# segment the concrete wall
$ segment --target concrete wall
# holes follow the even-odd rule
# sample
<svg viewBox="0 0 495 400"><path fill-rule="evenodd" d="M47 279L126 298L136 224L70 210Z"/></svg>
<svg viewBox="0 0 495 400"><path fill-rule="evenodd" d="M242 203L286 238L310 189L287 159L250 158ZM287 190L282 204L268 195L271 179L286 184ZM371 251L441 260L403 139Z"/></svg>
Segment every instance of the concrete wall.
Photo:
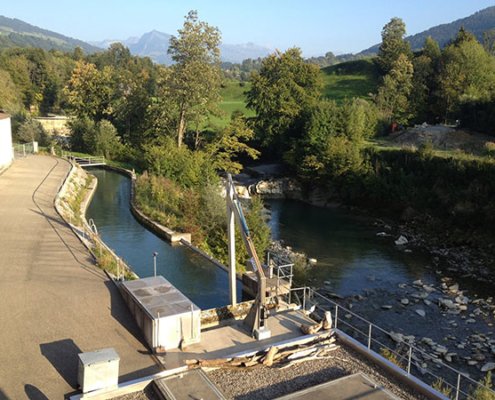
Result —
<svg viewBox="0 0 495 400"><path fill-rule="evenodd" d="M12 138L11 127L11 122L10 117L4 114L0 114L0 170L8 166L12 162L13 158Z"/></svg>
<svg viewBox="0 0 495 400"><path fill-rule="evenodd" d="M68 123L68 118L64 116L58 116L54 117L40 117L34 118L40 122L43 127L48 134L52 135L56 134L60 136L68 136L70 133L67 123Z"/></svg>

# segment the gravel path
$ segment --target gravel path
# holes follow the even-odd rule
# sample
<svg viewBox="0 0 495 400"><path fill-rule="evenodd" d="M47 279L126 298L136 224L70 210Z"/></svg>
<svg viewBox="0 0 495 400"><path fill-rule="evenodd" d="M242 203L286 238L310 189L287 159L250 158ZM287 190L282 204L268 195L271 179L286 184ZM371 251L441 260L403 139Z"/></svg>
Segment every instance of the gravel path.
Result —
<svg viewBox="0 0 495 400"><path fill-rule="evenodd" d="M290 368L280 369L275 366L271 368L263 366L258 366L246 369L219 369L208 372L208 376L218 387L228 399L243 400L258 400L271 399L322 383L359 372L363 372L378 384L384 387L401 399L408 400L425 398L390 377L382 368L369 362L352 350L342 346L337 350L331 353L331 358L319 360L311 360L294 365Z"/></svg>

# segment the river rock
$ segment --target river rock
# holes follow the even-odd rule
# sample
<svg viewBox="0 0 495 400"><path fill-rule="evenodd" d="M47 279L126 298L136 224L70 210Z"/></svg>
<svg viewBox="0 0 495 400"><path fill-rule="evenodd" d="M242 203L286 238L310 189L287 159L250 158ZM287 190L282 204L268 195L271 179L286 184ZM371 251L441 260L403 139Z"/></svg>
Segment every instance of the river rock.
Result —
<svg viewBox="0 0 495 400"><path fill-rule="evenodd" d="M443 355L448 353L448 349L444 346L440 345L438 345L433 348L433 351L439 354L441 354Z"/></svg>
<svg viewBox="0 0 495 400"><path fill-rule="evenodd" d="M400 343L404 341L404 337L403 334L399 333L398 333L391 331L389 334L392 340L398 343Z"/></svg>
<svg viewBox="0 0 495 400"><path fill-rule="evenodd" d="M391 236L391 235L385 232L378 232L376 235L376 236L381 237L386 237Z"/></svg>
<svg viewBox="0 0 495 400"><path fill-rule="evenodd" d="M444 306L443 307L451 310L456 308L457 307L452 300L448 299L439 298L438 301L440 306Z"/></svg>
<svg viewBox="0 0 495 400"><path fill-rule="evenodd" d="M256 194L265 195L276 197L284 197L287 193L292 192L300 192L301 188L299 184L295 181L286 177L281 179L263 180L256 183L252 189Z"/></svg>
<svg viewBox="0 0 495 400"><path fill-rule="evenodd" d="M385 310L389 310L392 309L392 305L382 305L381 308Z"/></svg>
<svg viewBox="0 0 495 400"><path fill-rule="evenodd" d="M421 309L416 309L415 312L422 317L425 317L426 314L425 310Z"/></svg>
<svg viewBox="0 0 495 400"><path fill-rule="evenodd" d="M401 304L406 305L410 304L409 303L409 300L406 298L404 298L400 300Z"/></svg>
<svg viewBox="0 0 495 400"><path fill-rule="evenodd" d="M459 284L456 283L448 287L448 290L454 293L457 293L459 290Z"/></svg>
<svg viewBox="0 0 495 400"><path fill-rule="evenodd" d="M401 235L400 236L394 243L398 246L402 246L405 245L409 242L407 238L405 236Z"/></svg>
<svg viewBox="0 0 495 400"><path fill-rule="evenodd" d="M425 299L422 301L426 304L425 305L429 306L433 303L429 300L427 299Z"/></svg>
<svg viewBox="0 0 495 400"><path fill-rule="evenodd" d="M472 318L468 319L467 318L466 323L472 324L477 322L476 321L476 320Z"/></svg>
<svg viewBox="0 0 495 400"><path fill-rule="evenodd" d="M488 362L490 363L486 363L481 369L481 372L486 372L491 371L495 369L495 363L491 362Z"/></svg>
<svg viewBox="0 0 495 400"><path fill-rule="evenodd" d="M413 282L413 285L418 286L423 286L423 282L421 280L417 280Z"/></svg>

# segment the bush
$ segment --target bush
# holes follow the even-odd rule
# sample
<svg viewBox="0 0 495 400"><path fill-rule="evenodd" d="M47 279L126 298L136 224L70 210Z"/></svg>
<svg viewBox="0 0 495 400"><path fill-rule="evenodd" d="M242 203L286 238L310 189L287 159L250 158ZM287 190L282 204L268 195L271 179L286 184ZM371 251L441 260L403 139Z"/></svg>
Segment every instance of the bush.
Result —
<svg viewBox="0 0 495 400"><path fill-rule="evenodd" d="M191 151L185 146L178 147L176 143L172 138L164 137L157 142L150 145L146 145L144 149L145 161L145 169L155 175L164 176L182 186L187 188L198 187L204 187L210 185L214 185L218 183L218 177L209 156L205 152L199 151Z"/></svg>
<svg viewBox="0 0 495 400"><path fill-rule="evenodd" d="M171 229L181 232L191 233L193 243L223 263L228 264L227 225L225 200L221 197L218 185L209 185L192 189L183 187L168 178L145 173L137 177L135 198L137 206L148 216ZM262 259L270 242L270 230L262 216L263 204L259 198L255 197L245 209L246 220L251 231L252 238L259 255ZM246 251L239 232L236 233L236 258L238 269L243 270L248 259Z"/></svg>
<svg viewBox="0 0 495 400"><path fill-rule="evenodd" d="M37 141L40 146L48 146L50 143L50 136L46 132L40 123L40 122L30 118L21 123L17 131L16 138L22 143L26 143L30 142Z"/></svg>
<svg viewBox="0 0 495 400"><path fill-rule="evenodd" d="M477 386L476 388L471 395L475 400L495 400L495 396L494 392L489 389L492 389L492 381L491 372L488 372L486 376L480 383L483 386Z"/></svg>

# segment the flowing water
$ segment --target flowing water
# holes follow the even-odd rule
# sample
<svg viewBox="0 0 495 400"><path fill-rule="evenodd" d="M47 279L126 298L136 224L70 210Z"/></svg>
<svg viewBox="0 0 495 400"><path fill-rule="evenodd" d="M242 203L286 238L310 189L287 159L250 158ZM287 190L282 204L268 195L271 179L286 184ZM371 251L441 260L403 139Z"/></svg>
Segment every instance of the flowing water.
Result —
<svg viewBox="0 0 495 400"><path fill-rule="evenodd" d="M227 305L229 302L227 273L190 249L183 246L172 246L146 229L135 220L130 211L129 205L130 193L130 179L118 173L102 169L94 169L89 171L98 178L98 186L87 212L87 219L93 219L103 240L111 248L130 265L135 272L141 277L153 276L153 253L158 251L157 262L157 274L162 275L201 308L206 309ZM238 299L242 296L240 283L238 283Z"/></svg>
<svg viewBox="0 0 495 400"><path fill-rule="evenodd" d="M316 266L309 271L309 281L316 285L325 283L340 295L347 296L360 293L365 289L370 289L395 286L400 283L421 279L426 282L434 280L434 274L427 267L430 260L428 256L417 251L407 252L393 244L394 237L381 237L375 236L379 231L361 218L350 215L339 209L322 208L291 200L270 200L266 202L271 211L270 224L273 238L291 246L296 251L300 251L317 260Z"/></svg>

